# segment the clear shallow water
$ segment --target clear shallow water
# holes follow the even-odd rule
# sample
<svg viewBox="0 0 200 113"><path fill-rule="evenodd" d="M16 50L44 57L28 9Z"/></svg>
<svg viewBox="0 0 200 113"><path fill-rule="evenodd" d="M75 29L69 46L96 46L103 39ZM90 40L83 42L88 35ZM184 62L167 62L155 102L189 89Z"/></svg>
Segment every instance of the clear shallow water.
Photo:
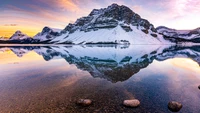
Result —
<svg viewBox="0 0 200 113"><path fill-rule="evenodd" d="M28 46L24 47L15 46L9 47L0 47L0 103L0 112L46 112L170 112L167 107L168 102L174 100L182 103L183 107L180 112L200 112L200 91L198 87L200 84L200 68L198 62L200 62L200 51L198 46L188 47L174 47L167 45L163 46L157 45L143 45L121 46L108 45L106 46L58 46L44 47L36 46L32 47ZM123 100L134 98L139 99L141 103L140 107L136 108L127 108L122 105ZM75 105L76 101L81 98L88 98L94 101L90 107L82 107Z"/></svg>

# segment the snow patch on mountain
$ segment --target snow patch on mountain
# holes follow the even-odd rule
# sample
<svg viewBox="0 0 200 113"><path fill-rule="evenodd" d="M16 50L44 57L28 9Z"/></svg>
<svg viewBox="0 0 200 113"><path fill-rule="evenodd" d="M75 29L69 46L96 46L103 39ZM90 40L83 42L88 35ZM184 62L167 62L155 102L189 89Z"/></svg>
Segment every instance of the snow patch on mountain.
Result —
<svg viewBox="0 0 200 113"><path fill-rule="evenodd" d="M86 32L78 30L76 31L72 34L67 33L60 36L59 36L53 40L52 41L52 42L61 43L67 42L71 42L75 44L82 44L93 43L97 43L101 42L102 43L106 43L111 42L109 43L127 44L161 44L165 41L164 40L161 35L158 35L158 37L154 37L149 34L146 34L142 32L135 27L134 26L130 26L133 31L131 32L126 32L122 27L118 25L116 28L110 29L103 29L95 31L90 32Z"/></svg>

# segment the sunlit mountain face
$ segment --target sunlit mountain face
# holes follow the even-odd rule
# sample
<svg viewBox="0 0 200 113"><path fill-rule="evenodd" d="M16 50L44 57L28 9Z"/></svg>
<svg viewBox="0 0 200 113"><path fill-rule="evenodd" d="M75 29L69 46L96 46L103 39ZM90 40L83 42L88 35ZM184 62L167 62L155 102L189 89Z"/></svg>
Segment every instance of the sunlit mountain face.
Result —
<svg viewBox="0 0 200 113"><path fill-rule="evenodd" d="M196 112L200 110L198 106L200 97L198 87L200 78L199 75L200 70L199 65L200 59L199 46L191 46L153 45L86 45L82 46L78 45L74 46L68 45L61 46L0 46L0 66L1 70L0 79L0 104L1 112L42 112L50 112L66 112L70 111L77 112L95 111L102 112L108 111L113 112L169 112L167 105L170 100L175 100L184 105L180 112L188 112L192 111ZM139 108L127 108L122 105L124 99L133 99L136 98L142 103ZM88 98L92 100L93 104L87 107L82 107L75 104L79 98Z"/></svg>

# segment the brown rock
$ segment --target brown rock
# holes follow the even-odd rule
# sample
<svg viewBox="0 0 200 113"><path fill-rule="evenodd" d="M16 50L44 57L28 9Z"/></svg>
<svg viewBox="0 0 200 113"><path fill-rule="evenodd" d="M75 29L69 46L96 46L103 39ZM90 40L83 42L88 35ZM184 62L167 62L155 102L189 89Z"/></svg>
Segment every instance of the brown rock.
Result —
<svg viewBox="0 0 200 113"><path fill-rule="evenodd" d="M172 101L168 103L168 106L169 110L173 111L171 112L176 112L180 111L181 107L182 109L182 104L178 102Z"/></svg>
<svg viewBox="0 0 200 113"><path fill-rule="evenodd" d="M92 104L92 101L89 99L79 99L77 102L78 105L84 106L88 106Z"/></svg>
<svg viewBox="0 0 200 113"><path fill-rule="evenodd" d="M151 36L156 37L157 37L157 34L151 34Z"/></svg>
<svg viewBox="0 0 200 113"><path fill-rule="evenodd" d="M147 34L150 32L146 29L142 29L143 32Z"/></svg>
<svg viewBox="0 0 200 113"><path fill-rule="evenodd" d="M138 107L140 105L140 101L136 99L132 99L134 100L124 100L123 105L129 107Z"/></svg>

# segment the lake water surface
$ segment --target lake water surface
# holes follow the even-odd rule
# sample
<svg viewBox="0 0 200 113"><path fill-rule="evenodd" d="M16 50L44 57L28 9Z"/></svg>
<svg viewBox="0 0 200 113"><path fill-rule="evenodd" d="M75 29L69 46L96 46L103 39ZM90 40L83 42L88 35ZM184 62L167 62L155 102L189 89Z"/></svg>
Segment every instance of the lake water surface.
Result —
<svg viewBox="0 0 200 113"><path fill-rule="evenodd" d="M190 47L163 45L132 45L128 46L118 45L93 45L81 46L77 45L75 46L23 46L0 46L0 113L15 112L68 112L76 112L80 113L93 112L99 113L104 112L144 112L157 112L162 113L170 112L167 106L169 101L177 101L182 103L183 107L180 112L191 113L200 113L200 91L198 87L200 84L200 46L190 46ZM127 99L136 99L140 100L141 104L138 108L127 108L122 105L123 101ZM76 100L84 98L90 99L93 101L92 105L86 107L76 106Z"/></svg>

